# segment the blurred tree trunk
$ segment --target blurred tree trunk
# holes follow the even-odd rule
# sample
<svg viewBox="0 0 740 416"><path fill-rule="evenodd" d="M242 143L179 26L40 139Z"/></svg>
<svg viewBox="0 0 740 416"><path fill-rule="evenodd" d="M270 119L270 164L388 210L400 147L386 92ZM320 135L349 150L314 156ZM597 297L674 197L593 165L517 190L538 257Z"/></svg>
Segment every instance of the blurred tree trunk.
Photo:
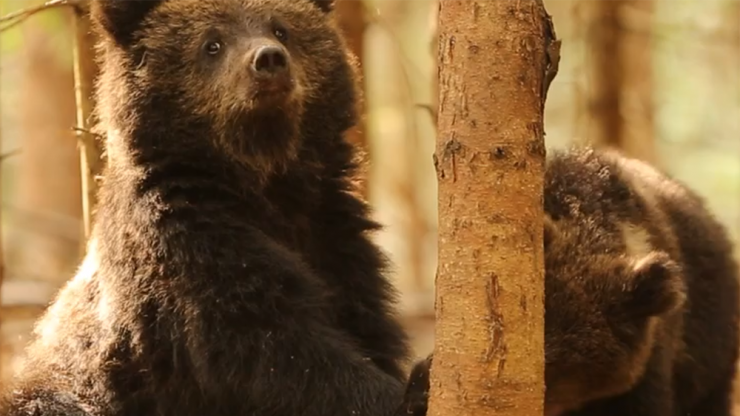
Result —
<svg viewBox="0 0 740 416"><path fill-rule="evenodd" d="M45 12L60 14L62 26L56 33L46 28L37 20L30 19L24 24L23 57L18 62L23 66L19 92L19 135L22 139L20 145L17 198L20 219L18 226L24 227L25 239L14 246L21 250L17 272L21 277L47 280L56 286L68 279L73 271L79 255L79 229L81 213L79 176L80 172L75 137L72 129L75 124L75 102L73 76L69 59L65 60L63 47L69 45L58 41L71 27L70 12L64 8Z"/></svg>
<svg viewBox="0 0 740 416"><path fill-rule="evenodd" d="M430 47L432 54L436 56L439 48L439 27L438 23L439 19L439 5L440 0L434 0L433 5L430 9L430 26L432 35L430 43ZM437 75L438 67L436 64L433 69L435 76L432 77L431 94L431 106L430 111L431 111L433 119L437 124L439 100L439 84Z"/></svg>
<svg viewBox="0 0 740 416"><path fill-rule="evenodd" d="M542 233L544 160L545 156L543 114L546 91L557 70L555 56L560 44L554 40L554 31L541 0L498 1L482 0L442 0L439 18L439 133L435 158L439 184L439 265L436 283L436 311L435 356L431 373L430 416L477 416L484 415L533 416L542 414L544 405L544 272Z"/></svg>
<svg viewBox="0 0 740 416"><path fill-rule="evenodd" d="M590 122L586 136L594 144L617 148L634 157L655 163L653 83L652 68L652 23L654 0L620 0L598 1L584 0L590 8L587 34L591 74L587 96Z"/></svg>
<svg viewBox="0 0 740 416"><path fill-rule="evenodd" d="M15 123L18 140L13 147L22 150L13 160L15 164L12 221L9 225L9 243L4 245L7 262L6 277L3 283L2 352L2 379L8 380L22 356L22 350L32 329L33 323L56 289L71 276L79 257L81 207L80 203L79 164L74 135L75 115L73 79L69 54L71 21L69 9L56 8L27 21L19 29L22 34L22 44L15 56L6 60L18 78L18 83L3 89L4 93L17 94L16 106L2 109Z"/></svg>
<svg viewBox="0 0 740 416"><path fill-rule="evenodd" d="M347 132L347 139L363 151L367 153L368 149L365 133L365 108L364 95L365 85L363 64L364 48L364 37L367 24L365 17L365 7L362 0L339 0L336 4L339 25L344 35L348 46L353 55L357 58L358 62L360 81L360 87L363 92L363 96L358 105L358 111L360 118L359 122ZM366 196L366 191L365 174L361 175L359 184L361 192Z"/></svg>
<svg viewBox="0 0 740 416"><path fill-rule="evenodd" d="M426 21L420 19L429 8L428 2L411 2L404 0L374 2L378 9L367 10L372 23L367 36L374 46L368 50L367 67L370 78L369 91L374 119L373 165L372 190L380 220L396 231L384 233L394 240L386 249L394 255L396 286L402 294L401 310L406 320L407 330L413 332L423 331L425 326L429 334L433 323L433 282L436 254L436 180L428 157L434 150L435 127L426 114L415 108L421 103L418 88L429 84L417 82L430 74L420 72L421 67L410 63L427 53L428 40L423 34L427 30ZM422 346L417 339L414 347L429 350L432 345ZM383 219L385 208L392 218Z"/></svg>

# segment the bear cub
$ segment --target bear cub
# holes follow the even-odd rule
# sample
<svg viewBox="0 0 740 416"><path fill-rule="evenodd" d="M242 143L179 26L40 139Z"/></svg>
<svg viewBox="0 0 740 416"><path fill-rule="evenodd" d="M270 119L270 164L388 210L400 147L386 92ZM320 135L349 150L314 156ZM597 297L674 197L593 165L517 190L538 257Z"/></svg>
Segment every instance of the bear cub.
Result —
<svg viewBox="0 0 740 416"><path fill-rule="evenodd" d="M97 83L97 110L108 157L92 238L80 271L62 290L37 325L35 338L27 349L26 366L4 397L2 416L156 416L260 415L267 416L390 415L402 401L407 339L394 313L394 289L385 275L386 259L366 235L379 227L369 218L368 205L354 194L355 151L342 136L356 121L356 83L353 59L347 53L333 17L333 0L92 0L91 17L100 40L98 49L102 73Z"/></svg>
<svg viewBox="0 0 740 416"><path fill-rule="evenodd" d="M731 242L722 226L710 213L700 198L692 191L647 164L613 152L582 148L554 154L548 158L544 188L545 232L545 346L546 416L731 416L733 383L738 352L738 315L740 311L738 273ZM432 355L414 366L399 415L426 415Z"/></svg>

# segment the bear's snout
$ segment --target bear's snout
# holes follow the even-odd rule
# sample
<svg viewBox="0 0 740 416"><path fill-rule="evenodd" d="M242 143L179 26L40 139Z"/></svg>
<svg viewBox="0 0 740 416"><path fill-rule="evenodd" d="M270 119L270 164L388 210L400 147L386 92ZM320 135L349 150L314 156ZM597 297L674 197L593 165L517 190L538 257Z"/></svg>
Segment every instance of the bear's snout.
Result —
<svg viewBox="0 0 740 416"><path fill-rule="evenodd" d="M284 73L289 71L288 55L281 46L270 46L262 46L256 49L252 63L252 69L258 76L265 77L279 76Z"/></svg>
<svg viewBox="0 0 740 416"><path fill-rule="evenodd" d="M295 89L295 82L289 54L282 46L266 42L255 47L247 54L248 69L251 87L251 96L262 101L266 100L270 102L275 101L281 102L290 97Z"/></svg>

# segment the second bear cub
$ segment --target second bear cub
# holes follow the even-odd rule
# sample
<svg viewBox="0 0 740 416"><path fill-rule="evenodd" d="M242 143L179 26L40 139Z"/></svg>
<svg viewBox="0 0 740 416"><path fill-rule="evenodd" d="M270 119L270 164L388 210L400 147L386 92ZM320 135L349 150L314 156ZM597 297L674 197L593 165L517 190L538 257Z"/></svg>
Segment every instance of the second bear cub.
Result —
<svg viewBox="0 0 740 416"><path fill-rule="evenodd" d="M730 416L732 388L738 351L738 270L727 233L692 191L646 164L615 153L582 149L554 154L549 158L545 178L545 319L546 391L545 415L550 416L673 416L677 415ZM415 365L400 414L425 415L431 357Z"/></svg>

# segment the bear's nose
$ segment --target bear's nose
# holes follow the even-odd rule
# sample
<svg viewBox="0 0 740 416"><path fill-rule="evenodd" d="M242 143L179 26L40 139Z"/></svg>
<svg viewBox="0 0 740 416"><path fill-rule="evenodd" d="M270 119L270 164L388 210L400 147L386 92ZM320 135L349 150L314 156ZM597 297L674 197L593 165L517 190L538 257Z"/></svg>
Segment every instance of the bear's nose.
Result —
<svg viewBox="0 0 740 416"><path fill-rule="evenodd" d="M288 58L284 50L277 46L263 46L258 49L254 57L252 65L253 69L258 73L267 75L272 74L276 74L287 69L288 63Z"/></svg>

